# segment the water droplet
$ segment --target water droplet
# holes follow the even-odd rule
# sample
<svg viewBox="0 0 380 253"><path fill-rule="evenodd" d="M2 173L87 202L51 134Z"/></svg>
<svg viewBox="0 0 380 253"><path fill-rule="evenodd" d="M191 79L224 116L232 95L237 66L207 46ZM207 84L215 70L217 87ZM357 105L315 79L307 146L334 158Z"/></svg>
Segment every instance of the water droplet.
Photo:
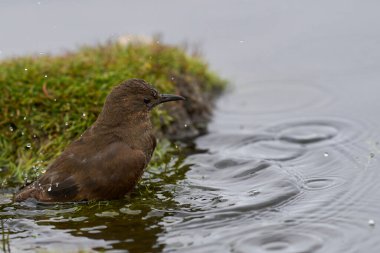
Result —
<svg viewBox="0 0 380 253"><path fill-rule="evenodd" d="M38 53L41 55L42 55L46 54L43 52Z"/></svg>
<svg viewBox="0 0 380 253"><path fill-rule="evenodd" d="M37 137L34 133L33 138L37 138Z"/></svg>
<svg viewBox="0 0 380 253"><path fill-rule="evenodd" d="M51 185L48 189L48 191L49 193L52 189Z"/></svg>
<svg viewBox="0 0 380 253"><path fill-rule="evenodd" d="M55 102L58 100L55 98L52 100Z"/></svg>
<svg viewBox="0 0 380 253"><path fill-rule="evenodd" d="M22 131L21 133L23 137L24 133L24 132Z"/></svg>
<svg viewBox="0 0 380 253"><path fill-rule="evenodd" d="M246 42L243 40L238 41L241 43L242 43Z"/></svg>
<svg viewBox="0 0 380 253"><path fill-rule="evenodd" d="M86 113L82 113L82 117L85 118L86 117Z"/></svg>
<svg viewBox="0 0 380 253"><path fill-rule="evenodd" d="M59 183L55 183L55 186L58 187L59 185Z"/></svg>
<svg viewBox="0 0 380 253"><path fill-rule="evenodd" d="M375 156L375 154L374 153L370 153L370 158L374 158Z"/></svg>
<svg viewBox="0 0 380 253"><path fill-rule="evenodd" d="M28 143L24 146L28 149L32 148L31 147L31 143Z"/></svg>
<svg viewBox="0 0 380 253"><path fill-rule="evenodd" d="M68 126L70 124L67 122L65 122L65 126Z"/></svg>
<svg viewBox="0 0 380 253"><path fill-rule="evenodd" d="M368 221L368 225L371 226L375 226L375 221L373 219L369 219Z"/></svg>
<svg viewBox="0 0 380 253"><path fill-rule="evenodd" d="M28 71L27 67L26 69L25 67L25 71Z"/></svg>
<svg viewBox="0 0 380 253"><path fill-rule="evenodd" d="M175 80L175 78L173 77L171 77L171 80Z"/></svg>
<svg viewBox="0 0 380 253"><path fill-rule="evenodd" d="M11 126L10 125L9 129L12 133L14 130L15 129Z"/></svg>
<svg viewBox="0 0 380 253"><path fill-rule="evenodd" d="M46 78L49 76L45 75L43 76Z"/></svg>
<svg viewBox="0 0 380 253"><path fill-rule="evenodd" d="M24 115L23 120L26 120L28 118L25 116Z"/></svg>
<svg viewBox="0 0 380 253"><path fill-rule="evenodd" d="M189 126L186 124L184 124L184 127L187 128Z"/></svg>
<svg viewBox="0 0 380 253"><path fill-rule="evenodd" d="M156 44L160 44L160 40L159 42L157 39Z"/></svg>
<svg viewBox="0 0 380 253"><path fill-rule="evenodd" d="M329 153L325 152L324 155L324 157L328 157L329 155Z"/></svg>

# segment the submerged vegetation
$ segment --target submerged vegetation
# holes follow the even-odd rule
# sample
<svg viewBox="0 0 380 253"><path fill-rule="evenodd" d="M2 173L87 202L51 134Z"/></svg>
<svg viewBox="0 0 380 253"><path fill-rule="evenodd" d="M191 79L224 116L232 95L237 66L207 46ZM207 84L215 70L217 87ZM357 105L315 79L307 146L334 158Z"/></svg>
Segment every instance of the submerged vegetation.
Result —
<svg viewBox="0 0 380 253"><path fill-rule="evenodd" d="M154 43L132 43L125 45L113 42L94 47L83 47L75 52L70 52L60 56L53 56L47 55L23 57L5 60L0 63L0 105L2 109L0 120L0 182L3 187L27 182L32 180L45 170L50 160L59 155L67 144L77 137L94 122L101 109L105 98L113 86L129 78L141 78L153 84L160 91L164 93L181 93L193 85L197 85L197 90L206 95L222 90L225 82L208 70L207 65L196 55L191 56L185 53L182 48ZM173 146L165 142L165 130L176 121L177 114L168 113L169 107L162 107L155 110L152 115L152 120L162 143L158 146L151 170L158 167L160 162L160 152L173 151ZM197 110L190 106L183 106L182 110L192 119L192 114L198 114Z"/></svg>

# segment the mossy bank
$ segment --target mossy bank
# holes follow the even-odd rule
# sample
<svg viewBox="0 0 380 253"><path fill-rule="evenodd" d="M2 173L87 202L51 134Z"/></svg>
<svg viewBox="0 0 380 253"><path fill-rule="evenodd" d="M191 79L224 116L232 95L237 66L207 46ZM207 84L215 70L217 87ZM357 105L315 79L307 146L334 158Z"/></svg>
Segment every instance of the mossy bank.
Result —
<svg viewBox="0 0 380 253"><path fill-rule="evenodd" d="M225 82L209 70L207 65L200 57L186 54L184 50L178 47L153 43L131 43L124 45L114 42L94 47L83 47L76 51L59 56L42 55L10 59L0 62L0 104L2 112L0 118L0 178L2 187L23 183L26 178L33 179L46 168L50 160L61 153L65 146L79 135L94 122L102 107L105 97L114 86L129 78L141 78L153 84L160 92L179 94L187 97L187 102L179 104L174 103L155 109L152 114L152 121L162 144L167 139L174 139L192 138L205 130L205 125L211 114L211 105L213 98L223 90ZM157 154L164 152L170 145L158 145ZM161 155L156 155L156 159L160 159Z"/></svg>

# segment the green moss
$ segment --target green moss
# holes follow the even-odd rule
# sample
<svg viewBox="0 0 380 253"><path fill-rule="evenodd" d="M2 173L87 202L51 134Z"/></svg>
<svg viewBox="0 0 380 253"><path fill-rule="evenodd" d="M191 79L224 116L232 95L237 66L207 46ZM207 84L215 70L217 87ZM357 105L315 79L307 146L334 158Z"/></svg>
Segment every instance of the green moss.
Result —
<svg viewBox="0 0 380 253"><path fill-rule="evenodd" d="M58 56L20 57L0 62L0 104L2 112L0 118L0 179L3 186L21 183L29 177L29 180L39 175L46 167L49 161L60 153L68 143L77 137L89 126L94 122L101 109L105 98L113 86L129 78L141 78L155 85L157 89L164 93L175 92L176 88L172 77L181 76L190 76L199 82L205 91L222 88L225 84L219 77L209 71L207 65L198 57L188 55L180 48L171 46L154 44L131 44L124 46L114 43L93 47L83 47L77 51ZM170 120L170 116L160 108L153 112L153 122L156 128L160 128L160 124L167 124ZM156 153L162 152L159 147Z"/></svg>

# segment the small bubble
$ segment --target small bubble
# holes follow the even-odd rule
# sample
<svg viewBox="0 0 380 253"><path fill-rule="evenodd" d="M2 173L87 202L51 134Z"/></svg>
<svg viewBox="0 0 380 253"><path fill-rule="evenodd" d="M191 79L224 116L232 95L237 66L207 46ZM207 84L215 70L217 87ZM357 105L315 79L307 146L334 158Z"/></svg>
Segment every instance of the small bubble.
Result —
<svg viewBox="0 0 380 253"><path fill-rule="evenodd" d="M370 158L374 158L375 156L375 154L374 153L370 153Z"/></svg>
<svg viewBox="0 0 380 253"><path fill-rule="evenodd" d="M173 77L171 77L171 80L174 81L176 79Z"/></svg>
<svg viewBox="0 0 380 253"><path fill-rule="evenodd" d="M55 102L58 100L55 98L52 100Z"/></svg>
<svg viewBox="0 0 380 253"><path fill-rule="evenodd" d="M52 189L51 185L48 189L48 191L49 193Z"/></svg>
<svg viewBox="0 0 380 253"><path fill-rule="evenodd" d="M329 155L329 153L325 152L324 155L324 157L328 157Z"/></svg>
<svg viewBox="0 0 380 253"><path fill-rule="evenodd" d="M28 143L24 146L28 149L32 148L31 147L31 143Z"/></svg>
<svg viewBox="0 0 380 253"><path fill-rule="evenodd" d="M67 122L65 122L65 126L68 126L70 124Z"/></svg>
<svg viewBox="0 0 380 253"><path fill-rule="evenodd" d="M40 55L44 55L46 53L42 52L39 52Z"/></svg>
<svg viewBox="0 0 380 253"><path fill-rule="evenodd" d="M243 40L238 41L241 43L242 43L246 42Z"/></svg>
<svg viewBox="0 0 380 253"><path fill-rule="evenodd" d="M33 138L37 138L37 137L34 133Z"/></svg>
<svg viewBox="0 0 380 253"><path fill-rule="evenodd" d="M46 78L49 76L45 75L43 76Z"/></svg>
<svg viewBox="0 0 380 253"><path fill-rule="evenodd" d="M22 137L24 134L23 130L21 133Z"/></svg>
<svg viewBox="0 0 380 253"><path fill-rule="evenodd" d="M368 221L368 225L371 226L375 226L375 221L373 219L369 219Z"/></svg>
<svg viewBox="0 0 380 253"><path fill-rule="evenodd" d="M12 133L14 130L15 129L11 126L10 125L9 129Z"/></svg>
<svg viewBox="0 0 380 253"><path fill-rule="evenodd" d="M28 71L28 69L26 68L23 70Z"/></svg>
<svg viewBox="0 0 380 253"><path fill-rule="evenodd" d="M189 126L186 124L184 124L184 127L187 128Z"/></svg>
<svg viewBox="0 0 380 253"><path fill-rule="evenodd" d="M23 120L26 120L28 118L25 116L24 115Z"/></svg>
<svg viewBox="0 0 380 253"><path fill-rule="evenodd" d="M82 117L85 118L86 117L86 113L82 113Z"/></svg>

